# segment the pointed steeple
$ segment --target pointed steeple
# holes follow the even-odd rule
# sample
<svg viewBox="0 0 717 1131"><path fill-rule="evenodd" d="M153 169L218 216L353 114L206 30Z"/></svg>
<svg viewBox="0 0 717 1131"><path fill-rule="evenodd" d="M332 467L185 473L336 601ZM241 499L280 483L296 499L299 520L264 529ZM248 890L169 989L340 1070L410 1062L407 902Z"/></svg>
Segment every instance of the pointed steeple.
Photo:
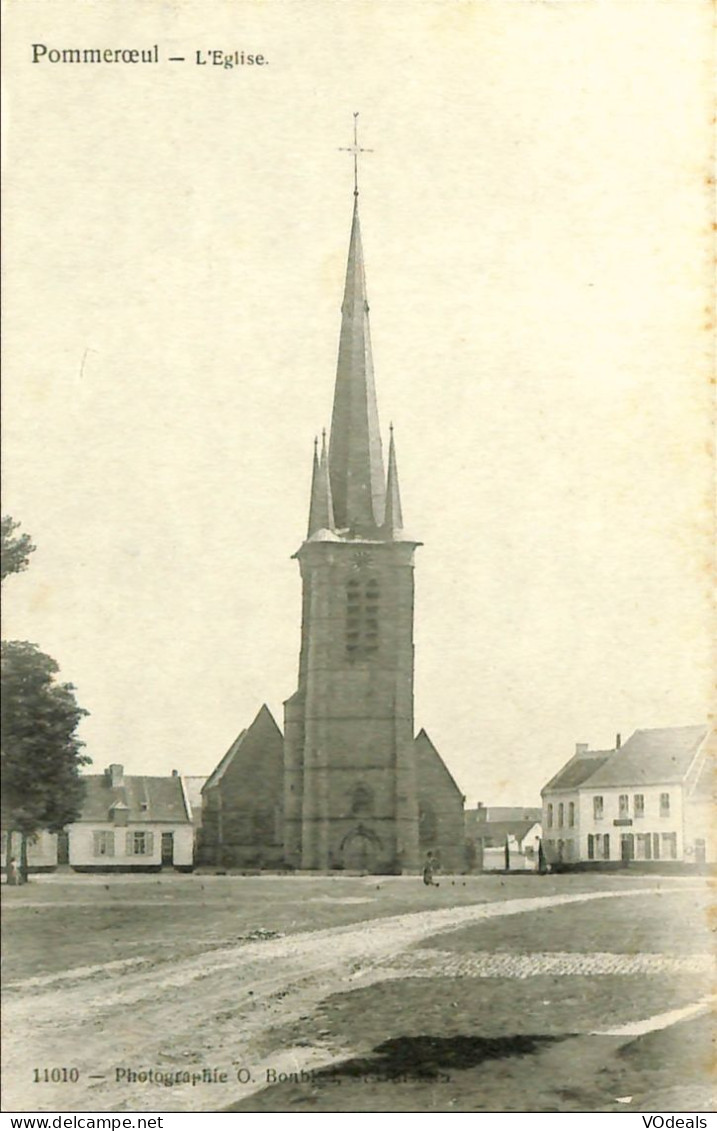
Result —
<svg viewBox="0 0 717 1131"><path fill-rule="evenodd" d="M384 469L375 389L357 195L355 197L344 294L336 381L331 428L329 465L336 529L350 528L360 535L375 536L384 521L385 502Z"/></svg>
<svg viewBox="0 0 717 1131"><path fill-rule="evenodd" d="M387 537L391 537L396 533L402 531L403 525L402 512L395 449L393 426L391 423L390 430L390 436L386 496L385 521L384 526Z"/></svg>
<svg viewBox="0 0 717 1131"><path fill-rule="evenodd" d="M326 447L326 434L325 429L322 433L322 446L320 459L318 453L318 438L314 442L314 450L308 537L323 529L332 530L334 526L334 522L329 472L328 457Z"/></svg>

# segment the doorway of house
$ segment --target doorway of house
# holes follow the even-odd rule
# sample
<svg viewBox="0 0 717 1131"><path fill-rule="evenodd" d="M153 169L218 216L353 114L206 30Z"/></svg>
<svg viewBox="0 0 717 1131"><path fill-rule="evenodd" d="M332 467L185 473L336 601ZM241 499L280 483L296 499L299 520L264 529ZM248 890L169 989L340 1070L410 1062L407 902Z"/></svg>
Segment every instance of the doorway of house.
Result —
<svg viewBox="0 0 717 1131"><path fill-rule="evenodd" d="M65 831L58 833L57 842L57 860L58 866L67 865L69 864L69 834Z"/></svg>
<svg viewBox="0 0 717 1131"><path fill-rule="evenodd" d="M161 836L161 858L162 866L169 866L173 865L174 859L174 836L173 832L163 832Z"/></svg>
<svg viewBox="0 0 717 1131"><path fill-rule="evenodd" d="M621 837L621 859L624 864L627 864L634 859L634 839L633 834L623 834Z"/></svg>

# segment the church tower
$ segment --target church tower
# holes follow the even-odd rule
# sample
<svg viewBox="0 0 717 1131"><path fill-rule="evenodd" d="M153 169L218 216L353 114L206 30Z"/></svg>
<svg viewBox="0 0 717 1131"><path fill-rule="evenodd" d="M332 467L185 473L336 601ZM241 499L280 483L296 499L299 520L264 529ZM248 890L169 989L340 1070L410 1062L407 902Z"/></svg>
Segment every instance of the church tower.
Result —
<svg viewBox="0 0 717 1131"><path fill-rule="evenodd" d="M285 743L284 841L287 864L300 869L357 869L381 874L415 870L419 864L418 809L413 730L413 560L417 542L404 534L393 429L385 474L374 379L357 191L356 184L343 303L330 441L315 442L307 537L297 553L303 589L298 691L285 703Z"/></svg>

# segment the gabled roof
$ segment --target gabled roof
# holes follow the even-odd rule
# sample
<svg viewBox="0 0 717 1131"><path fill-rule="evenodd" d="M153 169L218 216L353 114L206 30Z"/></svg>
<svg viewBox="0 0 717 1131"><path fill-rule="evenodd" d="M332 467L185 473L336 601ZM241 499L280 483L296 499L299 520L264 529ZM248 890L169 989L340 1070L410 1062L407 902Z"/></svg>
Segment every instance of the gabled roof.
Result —
<svg viewBox="0 0 717 1131"><path fill-rule="evenodd" d="M595 771L589 782L591 788L615 786L680 782L684 779L698 751L708 734L708 726L693 726L638 730Z"/></svg>
<svg viewBox="0 0 717 1131"><path fill-rule="evenodd" d="M424 728L421 729L414 739L414 746L420 748L422 747L425 752L434 757L445 775L448 779L458 794L463 797L462 791L456 782L443 759Z"/></svg>
<svg viewBox="0 0 717 1131"><path fill-rule="evenodd" d="M689 793L688 800L694 802L708 802L713 803L717 798L717 777L714 757L707 757L700 768L693 786Z"/></svg>
<svg viewBox="0 0 717 1131"><path fill-rule="evenodd" d="M575 789L582 786L593 788L666 784L683 782L710 730L706 725L691 726L637 730L620 748L606 751L581 751L572 757L541 791L544 794L551 791Z"/></svg>
<svg viewBox="0 0 717 1131"><path fill-rule="evenodd" d="M268 707L264 703L249 727L242 730L220 761L215 769L207 779L202 788L203 793L219 784L232 763L250 737L264 736L276 740L280 745L283 741L281 732Z"/></svg>
<svg viewBox="0 0 717 1131"><path fill-rule="evenodd" d="M244 728L231 745L213 771L205 781L201 791L202 793L207 789L217 784L221 779L236 752L239 748L247 732L247 728Z"/></svg>
<svg viewBox="0 0 717 1131"><path fill-rule="evenodd" d="M553 790L566 790L575 789L585 783L610 757L615 752L611 750L600 750L592 751L588 750L576 753L547 784L540 793L544 793Z"/></svg>
<svg viewBox="0 0 717 1131"><path fill-rule="evenodd" d="M106 822L112 820L112 811L126 810L129 823L169 822L184 823L190 821L191 815L187 813L181 782L179 776L156 777L124 775L121 784L113 787L109 775L84 775L85 795L79 821Z"/></svg>
<svg viewBox="0 0 717 1131"><path fill-rule="evenodd" d="M182 775L182 779L188 801L192 810L198 809L201 810L202 806L202 801L201 794L203 787L207 780L207 775Z"/></svg>
<svg viewBox="0 0 717 1131"><path fill-rule="evenodd" d="M504 844L506 836L513 837L519 842L529 833L532 828L539 824L539 820L509 820L505 821L498 821L480 822L473 826L471 832L478 838L482 840L494 840L498 846Z"/></svg>
<svg viewBox="0 0 717 1131"><path fill-rule="evenodd" d="M486 822L505 821L526 821L539 822L542 818L542 807L500 806L481 806L466 810L466 817L481 825Z"/></svg>

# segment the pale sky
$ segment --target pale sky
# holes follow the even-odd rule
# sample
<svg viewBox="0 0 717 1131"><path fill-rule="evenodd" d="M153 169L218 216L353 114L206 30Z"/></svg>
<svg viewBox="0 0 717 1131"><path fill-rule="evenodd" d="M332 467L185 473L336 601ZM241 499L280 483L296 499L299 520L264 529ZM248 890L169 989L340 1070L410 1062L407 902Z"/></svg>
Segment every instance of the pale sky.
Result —
<svg viewBox="0 0 717 1131"><path fill-rule="evenodd" d="M351 132L353 110L361 112L361 212L379 408L385 446L394 420L406 527L425 544L417 551L415 711L472 804L538 804L540 788L581 742L602 748L637 728L695 723L707 718L712 663L708 611L712 497L710 357L711 264L711 4L697 0L290 2L24 0L6 8L4 505L38 544L28 572L6 582L4 637L32 640L57 659L90 715L81 728L96 773L113 760L134 773L208 773L265 700L281 725L283 701L297 686L300 574L291 557L305 535L313 437L330 418L352 201ZM33 42L53 47L160 47L159 66L30 64ZM197 67L194 52L213 48L264 53L264 68Z"/></svg>

